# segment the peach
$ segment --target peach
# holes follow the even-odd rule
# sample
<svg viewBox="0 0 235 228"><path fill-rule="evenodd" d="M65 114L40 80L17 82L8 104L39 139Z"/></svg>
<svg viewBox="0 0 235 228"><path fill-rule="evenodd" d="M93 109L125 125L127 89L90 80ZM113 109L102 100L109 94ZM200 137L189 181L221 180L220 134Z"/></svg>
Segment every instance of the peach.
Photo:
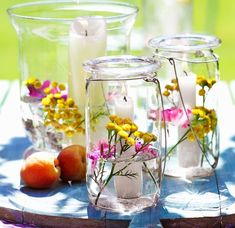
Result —
<svg viewBox="0 0 235 228"><path fill-rule="evenodd" d="M21 178L25 184L27 186L38 189L43 189L52 187L59 179L60 175L60 167L58 167L58 161L56 157L52 154L48 152L37 152L32 154L25 159L23 164L21 168L20 174Z"/></svg>
<svg viewBox="0 0 235 228"><path fill-rule="evenodd" d="M59 154L57 158L58 158L61 169L61 179L65 181L81 181L85 179L86 175L86 154L85 147L78 145L72 145L63 149Z"/></svg>

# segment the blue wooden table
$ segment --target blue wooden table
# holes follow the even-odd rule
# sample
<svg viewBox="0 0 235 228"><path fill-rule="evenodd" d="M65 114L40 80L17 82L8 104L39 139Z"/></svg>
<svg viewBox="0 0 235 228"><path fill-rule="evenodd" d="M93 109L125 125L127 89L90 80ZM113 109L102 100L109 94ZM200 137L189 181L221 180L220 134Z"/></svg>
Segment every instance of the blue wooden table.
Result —
<svg viewBox="0 0 235 228"><path fill-rule="evenodd" d="M165 226L170 228L170 224L181 224L182 228L186 224L199 224L203 221L207 221L210 224L235 224L235 220L232 215L235 211L235 111L235 83L221 83L220 112L221 151L219 164L214 174L210 177L191 182L186 180L164 177L162 184L161 198L157 206L140 213L132 215L111 213L97 210L90 205L88 200L86 187L84 183L69 184L61 183L55 188L48 190L33 190L20 185L19 171L22 164L22 153L30 144L24 132L20 117L19 102L19 87L17 82L0 81L0 219L9 220L13 222L35 224L39 226L52 227L150 227L161 227L160 218L163 224L169 224ZM184 218L180 220L166 220L178 218Z"/></svg>

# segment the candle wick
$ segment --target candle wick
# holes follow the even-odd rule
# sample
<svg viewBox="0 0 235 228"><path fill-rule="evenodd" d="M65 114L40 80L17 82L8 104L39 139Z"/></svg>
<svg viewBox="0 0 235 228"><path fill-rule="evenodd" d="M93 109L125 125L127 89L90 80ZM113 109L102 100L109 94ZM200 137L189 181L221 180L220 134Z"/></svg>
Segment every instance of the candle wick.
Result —
<svg viewBox="0 0 235 228"><path fill-rule="evenodd" d="M124 98L123 98L126 103L127 101L127 99L125 95Z"/></svg>
<svg viewBox="0 0 235 228"><path fill-rule="evenodd" d="M184 72L187 77L188 75L186 71L182 71Z"/></svg>
<svg viewBox="0 0 235 228"><path fill-rule="evenodd" d="M85 36L88 36L88 33L86 29L85 32Z"/></svg>

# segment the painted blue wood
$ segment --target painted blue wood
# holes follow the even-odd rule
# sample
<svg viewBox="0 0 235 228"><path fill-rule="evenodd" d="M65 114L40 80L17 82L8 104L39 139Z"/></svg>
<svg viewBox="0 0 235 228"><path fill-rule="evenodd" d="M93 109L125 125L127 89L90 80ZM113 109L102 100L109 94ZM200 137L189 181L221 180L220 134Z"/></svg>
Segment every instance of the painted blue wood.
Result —
<svg viewBox="0 0 235 228"><path fill-rule="evenodd" d="M39 214L55 215L88 219L96 219L103 220L107 219L122 220L130 220L130 227L157 227L160 223L160 218L185 218L209 216L217 216L221 214L232 214L235 210L235 168L234 164L235 158L235 123L234 119L235 113L235 108L231 104L231 99L227 99L221 95L223 111L221 114L221 153L219 163L215 174L210 177L191 182L183 180L168 177L164 177L162 184L161 197L157 206L136 214L130 215L113 213L95 209L88 201L87 189L84 183L77 183L70 185L66 183L59 183L57 187L49 190L33 190L20 185L19 173L22 162L21 160L23 152L30 144L27 138L22 134L23 128L19 123L19 118L10 118L14 113L10 115L6 110L14 111L14 106L11 105L14 99L17 95L15 91L11 91L0 114L0 206L15 209L23 213L22 211L31 212ZM22 221L20 216L17 221ZM225 105L228 100L229 104ZM22 129L18 129L20 125ZM19 214L14 215L19 216Z"/></svg>

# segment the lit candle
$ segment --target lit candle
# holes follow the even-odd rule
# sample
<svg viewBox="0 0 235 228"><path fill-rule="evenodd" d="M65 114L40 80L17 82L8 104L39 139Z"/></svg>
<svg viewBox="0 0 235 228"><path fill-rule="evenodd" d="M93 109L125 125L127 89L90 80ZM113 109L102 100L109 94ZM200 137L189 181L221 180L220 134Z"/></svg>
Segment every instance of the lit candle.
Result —
<svg viewBox="0 0 235 228"><path fill-rule="evenodd" d="M196 140L192 142L187 139L186 139L178 145L178 162L179 166L185 168L198 166L200 162L201 154L200 148L199 147ZM179 77L178 79L179 83L179 87L181 92L184 103L186 109L188 109L192 110L196 105L196 75L192 73L188 73L187 76ZM185 133L189 128L182 128L182 126L179 126L178 131L178 139L180 139ZM183 106L181 100L180 103L179 107L183 109L184 111Z"/></svg>
<svg viewBox="0 0 235 228"><path fill-rule="evenodd" d="M84 114L85 102L85 89L86 79L87 75L82 66L83 62L89 59L105 55L107 38L106 24L105 20L99 17L80 17L75 19L71 26L69 37L69 58L70 72L68 80L68 92L69 96L73 98L76 104ZM73 143L85 144L85 137L79 136L72 139ZM102 89L100 84L95 89L97 90L96 97L98 100L102 95Z"/></svg>
<svg viewBox="0 0 235 228"><path fill-rule="evenodd" d="M134 162L128 166L123 172L133 173L137 174L133 177L129 178L130 177L120 176L115 176L114 180L117 197L122 198L135 198L140 196L141 195L142 187L142 166L140 162ZM127 96L122 96L117 99L116 99L114 104L115 106L115 114L120 117L123 118L128 118L132 120L133 120L134 116L134 107L133 102L131 98ZM135 146L131 146L129 149L124 152L123 153L120 157L122 159L127 159L132 157L135 153ZM116 164L115 169L117 171L121 169L126 166L129 162L121 162ZM118 144L116 148L117 148L117 153L120 153L121 147L119 143ZM125 140L123 138L122 142L124 143Z"/></svg>

